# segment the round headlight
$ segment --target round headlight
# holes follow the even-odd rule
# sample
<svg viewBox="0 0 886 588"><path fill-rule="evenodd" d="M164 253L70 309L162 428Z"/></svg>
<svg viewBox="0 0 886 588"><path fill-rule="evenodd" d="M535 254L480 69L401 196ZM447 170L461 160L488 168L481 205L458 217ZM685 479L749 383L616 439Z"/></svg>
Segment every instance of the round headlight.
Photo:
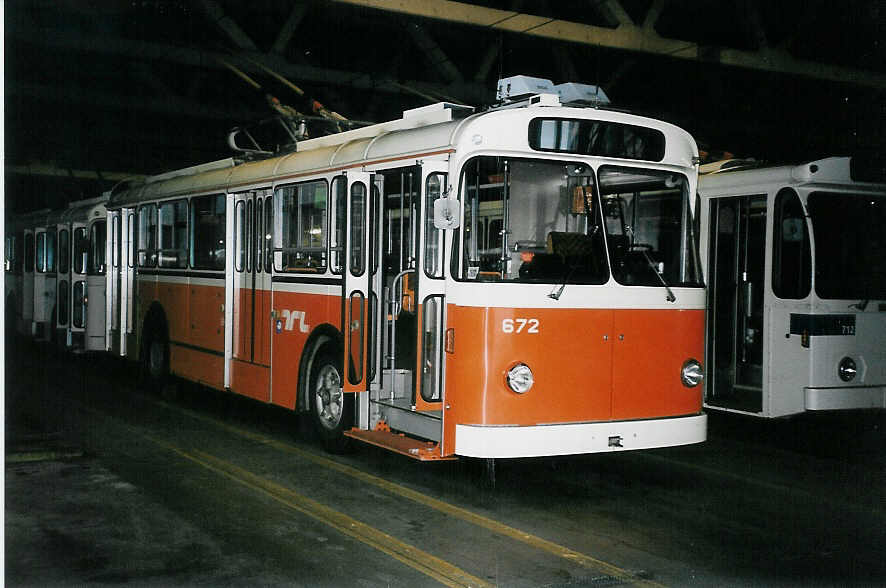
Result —
<svg viewBox="0 0 886 588"><path fill-rule="evenodd" d="M680 375L681 380L684 386L689 387L696 387L703 379L704 375L702 367L697 360L691 358L684 362Z"/></svg>
<svg viewBox="0 0 886 588"><path fill-rule="evenodd" d="M850 382L856 377L857 371L857 367L855 361L849 357L844 357L838 365L838 374L841 380L845 382Z"/></svg>
<svg viewBox="0 0 886 588"><path fill-rule="evenodd" d="M531 389L534 383L534 379L531 369L523 363L519 363L508 370L506 378L509 388L513 391L520 394L524 393Z"/></svg>

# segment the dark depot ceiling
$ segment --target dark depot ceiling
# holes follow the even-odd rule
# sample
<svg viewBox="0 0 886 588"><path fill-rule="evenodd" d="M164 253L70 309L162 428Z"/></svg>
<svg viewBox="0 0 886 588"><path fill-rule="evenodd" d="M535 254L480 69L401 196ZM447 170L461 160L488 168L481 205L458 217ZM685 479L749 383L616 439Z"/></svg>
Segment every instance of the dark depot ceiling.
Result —
<svg viewBox="0 0 886 588"><path fill-rule="evenodd" d="M6 213L63 204L70 200L94 196L129 174L151 174L230 156L226 140L230 128L272 116L267 93L303 113L310 113L314 100L352 120L377 122L398 118L403 110L446 99L479 106L492 103L498 77L522 74L552 79L600 84L617 107L657 116L688 129L712 158L725 152L779 163L839 154L881 155L886 125L886 4L881 0L830 2L823 0L533 0L301 0L291 1L251 0L7 0L5 7L5 103Z"/></svg>

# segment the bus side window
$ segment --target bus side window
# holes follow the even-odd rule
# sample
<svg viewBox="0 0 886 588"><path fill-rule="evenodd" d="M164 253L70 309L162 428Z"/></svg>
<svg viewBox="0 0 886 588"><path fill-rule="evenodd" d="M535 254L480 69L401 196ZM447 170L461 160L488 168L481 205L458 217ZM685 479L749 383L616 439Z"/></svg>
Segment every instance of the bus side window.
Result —
<svg viewBox="0 0 886 588"><path fill-rule="evenodd" d="M8 235L6 238L6 242L5 271L11 272L16 264L16 235Z"/></svg>
<svg viewBox="0 0 886 588"><path fill-rule="evenodd" d="M90 275L104 275L106 268L106 221L102 220L93 223L91 227L89 251L87 262L87 273Z"/></svg>
<svg viewBox="0 0 886 588"><path fill-rule="evenodd" d="M37 273L44 273L47 271L46 262L46 232L37 233L36 242L36 269Z"/></svg>
<svg viewBox="0 0 886 588"><path fill-rule="evenodd" d="M159 242L158 248L159 252L159 267L182 268L187 267L188 210L187 200L182 200L161 203L158 210Z"/></svg>
<svg viewBox="0 0 886 588"><path fill-rule="evenodd" d="M225 266L225 242L226 202L223 194L196 197L191 200L191 267L195 269L206 269L223 270Z"/></svg>
<svg viewBox="0 0 886 588"><path fill-rule="evenodd" d="M788 187L777 194L774 205L774 230L772 270L772 288L775 295L783 299L803 299L809 294L811 287L811 256L808 230L804 212L798 194Z"/></svg>
<svg viewBox="0 0 886 588"><path fill-rule="evenodd" d="M330 225L332 228L330 238L331 269L333 274L341 274L344 261L344 253L342 247L344 240L345 219L346 211L346 179L342 176L338 176L333 179L331 192L332 194L332 206L329 207L331 216Z"/></svg>
<svg viewBox="0 0 886 588"><path fill-rule="evenodd" d="M443 231L434 227L433 210L434 202L443 196L446 186L446 174L437 173L429 175L426 183L425 204L425 226L424 267L426 275L433 278L443 278L443 261L442 257L443 245Z"/></svg>
<svg viewBox="0 0 886 588"><path fill-rule="evenodd" d="M128 216L128 237L129 247L127 253L127 264L129 268L134 268L135 253L137 246L135 239L135 214L129 211Z"/></svg>
<svg viewBox="0 0 886 588"><path fill-rule="evenodd" d="M157 224L156 205L152 204L148 204L140 207L138 211L138 244L137 248L138 254L138 265L141 267L155 267L157 263Z"/></svg>
<svg viewBox="0 0 886 588"><path fill-rule="evenodd" d="M24 271L31 274L34 270L35 258L35 242L33 233L26 233L24 237Z"/></svg>
<svg viewBox="0 0 886 588"><path fill-rule="evenodd" d="M59 273L66 274L69 272L70 264L70 248L69 233L67 229L61 229L58 234L58 243L59 253L58 257L59 261Z"/></svg>
<svg viewBox="0 0 886 588"><path fill-rule="evenodd" d="M314 181L278 188L275 193L275 207L280 213L280 254L275 261L275 270L284 271L325 272L326 263L327 186L325 181Z"/></svg>
<svg viewBox="0 0 886 588"><path fill-rule="evenodd" d="M85 274L89 244L87 236L87 231L85 227L79 227L74 230L73 251L73 265L74 273L79 274Z"/></svg>
<svg viewBox="0 0 886 588"><path fill-rule="evenodd" d="M256 273L261 273L262 269L262 254L264 237L263 224L263 199L260 197L255 199L254 222L253 234L255 235L252 247L254 250L253 260Z"/></svg>
<svg viewBox="0 0 886 588"><path fill-rule="evenodd" d="M264 234L264 271L269 274L272 272L273 258L272 254L273 246L273 230L274 226L273 217L273 196L268 196L265 200L264 207L265 211Z"/></svg>
<svg viewBox="0 0 886 588"><path fill-rule="evenodd" d="M235 226L234 230L235 254L235 270L241 273L244 269L246 261L246 251L245 224L246 220L245 213L244 201L237 201L235 209Z"/></svg>
<svg viewBox="0 0 886 588"><path fill-rule="evenodd" d="M46 248L46 271L49 273L55 273L56 269L56 248L57 236L55 231L46 231L46 237L47 241Z"/></svg>

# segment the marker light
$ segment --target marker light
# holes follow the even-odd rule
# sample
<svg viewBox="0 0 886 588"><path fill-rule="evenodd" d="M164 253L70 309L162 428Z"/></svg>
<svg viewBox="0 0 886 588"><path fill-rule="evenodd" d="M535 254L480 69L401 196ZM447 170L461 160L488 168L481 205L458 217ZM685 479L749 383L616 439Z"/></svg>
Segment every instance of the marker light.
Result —
<svg viewBox="0 0 886 588"><path fill-rule="evenodd" d="M531 369L526 365L522 363L518 363L507 372L507 383L511 390L519 394L522 394L530 390L534 383L534 379Z"/></svg>
<svg viewBox="0 0 886 588"><path fill-rule="evenodd" d="M697 360L691 358L683 363L680 376L683 385L690 388L698 385L703 379L704 375L703 370L700 364Z"/></svg>
<svg viewBox="0 0 886 588"><path fill-rule="evenodd" d="M845 382L850 382L856 377L857 371L857 367L855 361L849 357L844 357L838 365L838 374L841 380Z"/></svg>

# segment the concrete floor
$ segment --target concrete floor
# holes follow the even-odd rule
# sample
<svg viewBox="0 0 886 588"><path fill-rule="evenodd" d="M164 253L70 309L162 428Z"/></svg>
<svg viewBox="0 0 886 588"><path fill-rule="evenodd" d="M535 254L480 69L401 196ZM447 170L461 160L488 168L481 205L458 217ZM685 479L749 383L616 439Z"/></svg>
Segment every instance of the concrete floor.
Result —
<svg viewBox="0 0 886 588"><path fill-rule="evenodd" d="M151 585L424 586L441 585L558 586L621 585L865 585L886 583L886 438L883 415L837 415L771 423L713 416L708 443L696 446L644 452L498 462L495 489L480 484L484 464L469 460L424 464L366 446L346 456L329 456L299 428L293 414L183 383L174 398L162 398L135 391L132 366L109 358L60 356L46 348L19 344L8 347L6 366L6 584L12 586L103 584Z"/></svg>

